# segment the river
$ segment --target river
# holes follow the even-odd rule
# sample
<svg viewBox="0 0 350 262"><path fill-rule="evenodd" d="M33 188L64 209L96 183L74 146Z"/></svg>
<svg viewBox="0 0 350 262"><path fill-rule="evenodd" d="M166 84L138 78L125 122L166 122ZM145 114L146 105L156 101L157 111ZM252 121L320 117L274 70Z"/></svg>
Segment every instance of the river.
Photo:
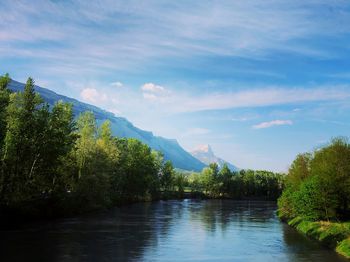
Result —
<svg viewBox="0 0 350 262"><path fill-rule="evenodd" d="M1 238L0 243L0 261L33 261L37 262L50 261L184 261L300 261L334 262L347 260L339 256L335 252L324 247L317 242L310 240L290 227L280 222L276 216L276 204L271 202L245 202L226 200L176 200L148 203L140 203L73 218L27 224L2 225L0 229Z"/></svg>

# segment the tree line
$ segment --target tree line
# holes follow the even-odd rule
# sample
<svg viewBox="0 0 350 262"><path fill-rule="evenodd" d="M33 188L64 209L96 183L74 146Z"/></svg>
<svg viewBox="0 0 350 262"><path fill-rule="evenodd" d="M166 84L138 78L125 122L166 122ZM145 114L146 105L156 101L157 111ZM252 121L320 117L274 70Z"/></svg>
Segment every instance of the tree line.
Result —
<svg viewBox="0 0 350 262"><path fill-rule="evenodd" d="M310 153L299 154L293 162L286 178L286 187L278 201L279 210L279 214L281 218L288 220L298 217L311 221L324 220L346 220L350 218L350 145L347 139L340 137L332 140L329 144Z"/></svg>
<svg viewBox="0 0 350 262"><path fill-rule="evenodd" d="M239 199L252 199L275 200L280 196L283 188L284 177L282 174L261 170L256 171L252 170L241 170L236 172L232 172L225 163L220 171L217 163L212 163L200 173L190 175L188 179L191 190L203 192L210 197L219 197Z"/></svg>
<svg viewBox="0 0 350 262"><path fill-rule="evenodd" d="M74 119L72 105L59 101L51 107L35 92L33 79L28 78L23 92L12 92L7 88L10 81L9 75L0 78L0 153L1 157L0 170L0 199L2 206L15 207L49 201L52 206L63 209L91 209L110 206L116 203L135 201L157 197L161 183L161 175L167 164L160 153L152 150L146 145L135 139L130 139L113 137L109 121L103 122L99 127L92 112L86 112Z"/></svg>
<svg viewBox="0 0 350 262"><path fill-rule="evenodd" d="M200 192L210 197L227 197L238 198L254 196L275 199L280 195L283 183L282 175L264 171L248 171L231 172L226 165L220 170L216 164L212 164L200 173L186 174L175 170L170 161L165 161L163 155L136 139L113 137L109 120L98 125L93 112L85 112L75 118L71 104L58 101L51 107L35 92L33 79L29 77L22 92L12 92L7 88L11 80L7 74L0 78L0 206L35 212L44 209L48 212L68 213L107 207L121 203L155 199L175 193L181 197L185 191Z"/></svg>

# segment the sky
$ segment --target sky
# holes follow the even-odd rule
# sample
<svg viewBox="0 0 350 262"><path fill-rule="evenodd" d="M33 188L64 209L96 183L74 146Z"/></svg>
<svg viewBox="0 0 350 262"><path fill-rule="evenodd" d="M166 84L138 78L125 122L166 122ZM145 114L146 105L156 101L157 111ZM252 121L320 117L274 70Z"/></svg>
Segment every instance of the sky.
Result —
<svg viewBox="0 0 350 262"><path fill-rule="evenodd" d="M350 135L350 2L346 0L309 0L175 1L39 1L34 0L26 1L0 0L0 73L8 72L13 79L24 82L31 75L38 85L97 106L126 118L139 128L152 131L156 135L177 139L186 150L191 150L201 144L210 144L217 155L241 168L264 169L276 171L286 171L297 154L309 151L324 145L334 137Z"/></svg>

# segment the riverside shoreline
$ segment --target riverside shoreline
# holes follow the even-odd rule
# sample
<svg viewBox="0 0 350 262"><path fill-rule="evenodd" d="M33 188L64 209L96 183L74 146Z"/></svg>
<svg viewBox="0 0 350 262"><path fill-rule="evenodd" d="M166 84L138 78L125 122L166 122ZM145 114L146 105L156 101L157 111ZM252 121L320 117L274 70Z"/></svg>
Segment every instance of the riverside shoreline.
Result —
<svg viewBox="0 0 350 262"><path fill-rule="evenodd" d="M319 221L314 222L305 220L300 217L295 218L288 221L283 220L289 225L293 227L300 232L311 238L321 242L323 244L330 248L334 249L338 253L346 258L350 259L350 221L338 223L339 222Z"/></svg>

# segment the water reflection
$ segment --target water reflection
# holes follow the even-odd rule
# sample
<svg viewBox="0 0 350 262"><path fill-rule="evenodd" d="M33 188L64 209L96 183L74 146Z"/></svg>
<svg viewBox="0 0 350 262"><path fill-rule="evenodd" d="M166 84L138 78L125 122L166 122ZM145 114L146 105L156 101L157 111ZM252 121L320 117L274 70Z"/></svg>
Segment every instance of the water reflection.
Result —
<svg viewBox="0 0 350 262"><path fill-rule="evenodd" d="M333 252L306 238L278 221L275 215L276 204L268 202L238 202L226 200L211 200L205 201L185 200L183 201L163 201L152 203L140 203L95 214L91 214L75 218L27 225L3 225L1 230L0 247L0 261L177 261L182 260L215 261L346 261Z"/></svg>

